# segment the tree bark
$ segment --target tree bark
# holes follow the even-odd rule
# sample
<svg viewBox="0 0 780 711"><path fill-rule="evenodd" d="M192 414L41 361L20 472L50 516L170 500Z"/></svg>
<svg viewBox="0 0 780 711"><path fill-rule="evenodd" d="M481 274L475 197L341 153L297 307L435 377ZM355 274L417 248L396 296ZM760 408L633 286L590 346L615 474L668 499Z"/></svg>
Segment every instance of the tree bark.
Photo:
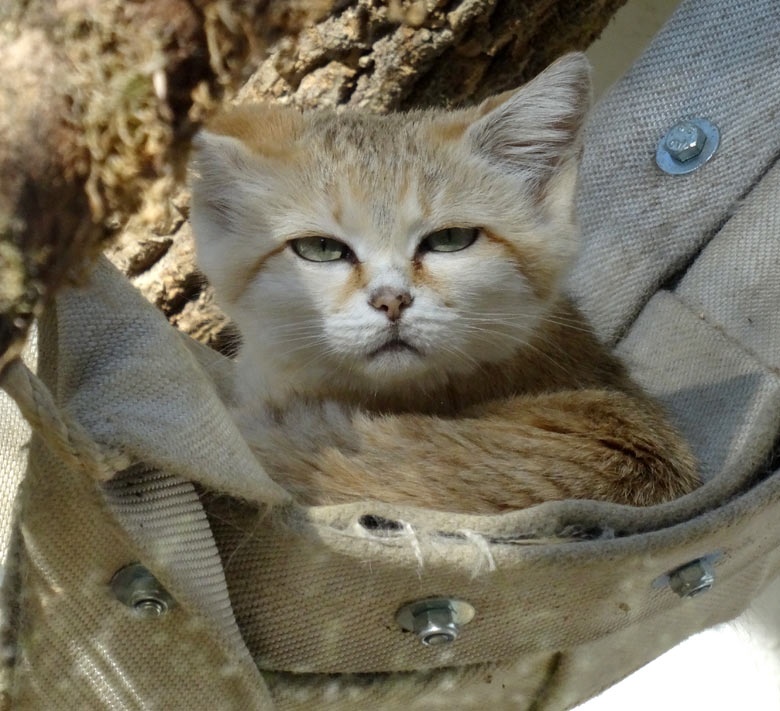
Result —
<svg viewBox="0 0 780 711"><path fill-rule="evenodd" d="M254 0L166 0L9 0L0 11L0 366L17 352L35 310L65 282L77 279L92 256L110 241L109 255L180 329L226 352L236 340L228 322L215 307L210 289L196 271L191 235L186 221L188 197L181 181L188 142L199 122L245 79L237 100L272 100L308 108L345 105L381 112L418 106L453 106L513 87L530 78L562 52L588 46L624 0ZM247 79L249 58L265 57Z"/></svg>

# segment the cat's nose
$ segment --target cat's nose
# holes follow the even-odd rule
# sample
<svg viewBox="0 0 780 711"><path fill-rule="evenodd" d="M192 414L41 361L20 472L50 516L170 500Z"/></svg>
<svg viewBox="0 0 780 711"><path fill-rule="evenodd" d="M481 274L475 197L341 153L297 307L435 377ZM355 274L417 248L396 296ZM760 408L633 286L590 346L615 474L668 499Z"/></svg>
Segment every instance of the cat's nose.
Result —
<svg viewBox="0 0 780 711"><path fill-rule="evenodd" d="M369 304L376 309L385 312L389 320L393 322L399 319L404 309L411 305L413 301L413 297L408 291L385 286L377 289L370 295Z"/></svg>

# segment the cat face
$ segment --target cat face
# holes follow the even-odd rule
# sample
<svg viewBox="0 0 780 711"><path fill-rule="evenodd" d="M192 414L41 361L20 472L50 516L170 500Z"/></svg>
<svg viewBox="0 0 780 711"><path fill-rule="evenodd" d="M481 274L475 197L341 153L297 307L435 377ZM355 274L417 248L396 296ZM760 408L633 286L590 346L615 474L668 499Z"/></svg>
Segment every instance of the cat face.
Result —
<svg viewBox="0 0 780 711"><path fill-rule="evenodd" d="M475 108L453 112L431 111L384 116L323 112L301 114L291 109L260 106L238 108L216 119L195 142L192 219L200 264L226 312L234 319L243 337L242 379L321 393L333 388L369 393L438 383L508 357L528 344L557 296L558 286L577 248L573 206L576 178L577 134L589 97L588 67L581 55L569 55L518 91L495 97Z"/></svg>

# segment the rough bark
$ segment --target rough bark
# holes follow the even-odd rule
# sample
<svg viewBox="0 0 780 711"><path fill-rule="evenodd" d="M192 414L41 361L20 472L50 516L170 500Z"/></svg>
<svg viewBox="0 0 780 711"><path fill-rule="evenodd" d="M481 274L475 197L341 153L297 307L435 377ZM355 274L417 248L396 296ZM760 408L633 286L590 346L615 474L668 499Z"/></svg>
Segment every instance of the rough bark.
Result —
<svg viewBox="0 0 780 711"><path fill-rule="evenodd" d="M359 0L293 38L283 39L248 81L240 97L247 100L275 99L308 108L343 104L379 112L422 106L447 106L480 99L527 81L563 52L587 48L625 0L439 0L394 5L376 0Z"/></svg>
<svg viewBox="0 0 780 711"><path fill-rule="evenodd" d="M220 349L228 349L233 340L227 320L216 310L210 290L195 271L191 238L186 218L187 194L180 186L187 143L202 118L217 105L225 90L245 78L248 57L265 56L239 92L239 100L274 100L309 108L349 104L378 112L415 106L460 104L522 83L564 51L588 46L624 0L253 0L167 0L9 0L0 11L0 365L14 353L38 305L66 280L76 278L91 256L113 236L110 255L179 328Z"/></svg>

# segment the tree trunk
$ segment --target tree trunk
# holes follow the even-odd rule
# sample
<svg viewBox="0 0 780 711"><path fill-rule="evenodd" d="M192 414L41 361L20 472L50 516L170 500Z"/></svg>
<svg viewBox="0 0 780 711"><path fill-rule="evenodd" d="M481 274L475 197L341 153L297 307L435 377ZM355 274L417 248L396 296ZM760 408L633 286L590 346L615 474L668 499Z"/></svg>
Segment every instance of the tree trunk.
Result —
<svg viewBox="0 0 780 711"><path fill-rule="evenodd" d="M199 123L243 77L237 100L273 100L309 108L345 105L381 112L415 106L451 106L522 84L562 52L588 46L624 0L257 0L248 3L237 0L136 0L7 0L0 12L0 368L17 350L36 308L65 281L77 278L86 263L110 239L109 255L180 329L226 352L234 340L228 321L216 309L210 289L196 271L187 215L188 196L180 183L189 139ZM249 57L265 57L247 80L245 72Z"/></svg>

